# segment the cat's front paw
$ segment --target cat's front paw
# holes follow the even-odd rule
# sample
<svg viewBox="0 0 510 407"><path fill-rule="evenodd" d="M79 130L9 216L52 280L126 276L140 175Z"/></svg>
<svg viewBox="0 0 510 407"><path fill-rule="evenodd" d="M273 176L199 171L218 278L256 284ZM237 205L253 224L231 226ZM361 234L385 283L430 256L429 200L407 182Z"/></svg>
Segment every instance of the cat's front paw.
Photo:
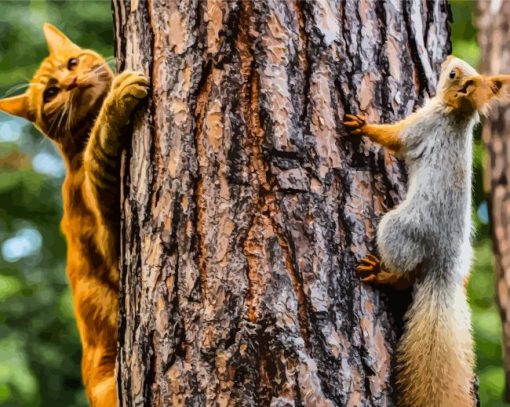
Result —
<svg viewBox="0 0 510 407"><path fill-rule="evenodd" d="M110 118L121 124L125 124L129 121L131 114L134 109L148 94L148 87L149 83L144 74L137 72L125 71L114 78L109 96L107 100L108 105L108 112L112 117Z"/></svg>

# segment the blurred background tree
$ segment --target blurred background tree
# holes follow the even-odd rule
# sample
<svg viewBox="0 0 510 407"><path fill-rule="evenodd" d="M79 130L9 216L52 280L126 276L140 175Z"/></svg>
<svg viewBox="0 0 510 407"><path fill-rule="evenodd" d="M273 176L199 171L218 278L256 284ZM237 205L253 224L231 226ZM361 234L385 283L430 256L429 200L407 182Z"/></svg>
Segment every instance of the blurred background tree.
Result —
<svg viewBox="0 0 510 407"><path fill-rule="evenodd" d="M475 250L475 261L469 285L469 294L473 315L473 324L477 357L477 372L479 376L480 384L479 393L482 406L496 407L509 405L503 402L504 384L504 375L501 342L502 336L499 312L495 300L495 279L493 271L488 209L483 182L483 166L485 153L481 133L481 125L475 129L473 204L475 212L473 216L476 232L474 240ZM476 67L480 65L480 51L477 43L475 23L476 15L476 1L455 0L450 2L453 16L452 31L453 53Z"/></svg>
<svg viewBox="0 0 510 407"><path fill-rule="evenodd" d="M43 139L31 125L0 113L0 406L59 406L71 407L86 406L80 378L80 347L72 312L70 294L65 274L65 244L59 229L62 210L60 188L65 169L51 142ZM47 50L42 34L42 24L47 21L57 26L79 45L94 49L106 57L113 56L113 27L110 2L87 0L23 0L8 1L2 0L0 6L0 96L4 97L22 92ZM501 328L494 300L494 282L487 206L483 192L482 171L483 148L479 128L475 138L475 158L474 215L477 231L475 242L476 260L469 289L471 300L478 360L481 405L491 407L505 406L501 400L504 386L501 350ZM474 20L475 2L451 1L453 18L452 31L453 50L456 55L477 66L479 57Z"/></svg>

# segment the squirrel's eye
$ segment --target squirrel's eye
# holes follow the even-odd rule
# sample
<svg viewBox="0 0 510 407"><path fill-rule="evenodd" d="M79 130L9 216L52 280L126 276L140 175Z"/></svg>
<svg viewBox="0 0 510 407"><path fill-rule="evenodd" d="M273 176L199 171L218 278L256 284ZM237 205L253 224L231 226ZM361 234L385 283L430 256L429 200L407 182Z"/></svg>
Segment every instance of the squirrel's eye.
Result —
<svg viewBox="0 0 510 407"><path fill-rule="evenodd" d="M53 86L46 89L43 94L44 101L45 103L48 102L54 98L59 92L59 88L54 86Z"/></svg>
<svg viewBox="0 0 510 407"><path fill-rule="evenodd" d="M456 71L454 70L452 70L449 74L449 78L451 79L455 79L456 75Z"/></svg>
<svg viewBox="0 0 510 407"><path fill-rule="evenodd" d="M69 58L67 65L67 69L71 71L72 70L76 67L78 63L78 59L76 58L71 58L70 60Z"/></svg>

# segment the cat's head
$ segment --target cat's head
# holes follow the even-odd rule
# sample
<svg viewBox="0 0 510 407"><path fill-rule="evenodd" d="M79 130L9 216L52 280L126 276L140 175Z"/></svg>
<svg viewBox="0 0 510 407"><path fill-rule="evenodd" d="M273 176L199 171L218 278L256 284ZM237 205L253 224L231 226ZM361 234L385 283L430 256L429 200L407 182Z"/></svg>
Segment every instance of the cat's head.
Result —
<svg viewBox="0 0 510 407"><path fill-rule="evenodd" d="M80 48L55 27L47 23L44 27L44 33L49 49L49 56L43 60L39 68L33 77L26 92L21 95L8 98L0 99L0 110L29 120L34 123L48 136L58 142L62 142L66 138L72 137L73 132L78 126L82 128L87 120L97 113L104 98L109 90L113 75L105 60L98 54L93 51Z"/></svg>

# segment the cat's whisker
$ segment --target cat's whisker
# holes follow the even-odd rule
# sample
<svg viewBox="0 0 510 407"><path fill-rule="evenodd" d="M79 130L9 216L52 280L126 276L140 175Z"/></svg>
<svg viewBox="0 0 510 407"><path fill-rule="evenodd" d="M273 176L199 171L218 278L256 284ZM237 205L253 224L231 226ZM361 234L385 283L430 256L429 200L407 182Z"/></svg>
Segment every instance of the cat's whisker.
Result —
<svg viewBox="0 0 510 407"><path fill-rule="evenodd" d="M90 72L84 75L80 78L82 82L91 80L95 80L101 78L102 74L98 71L99 72Z"/></svg>
<svg viewBox="0 0 510 407"><path fill-rule="evenodd" d="M24 83L16 85L15 85L10 88L7 90L5 92L3 96L3 97L7 97L20 90L28 88L31 85L28 83Z"/></svg>
<svg viewBox="0 0 510 407"><path fill-rule="evenodd" d="M103 63L102 63L93 69L88 72L87 73L84 77L87 78L89 78L94 74L101 71L101 70L105 69L105 66L109 66L109 64L107 60Z"/></svg>
<svg viewBox="0 0 510 407"><path fill-rule="evenodd" d="M71 132L71 128L73 113L73 95L72 93L69 99L68 98L69 107L69 111L67 115L66 126L66 131L70 133Z"/></svg>
<svg viewBox="0 0 510 407"><path fill-rule="evenodd" d="M23 83L21 84L15 85L10 88L7 90L6 91L2 97L7 97L15 93L20 90L25 89L32 87L44 86L42 84L38 83Z"/></svg>
<svg viewBox="0 0 510 407"><path fill-rule="evenodd" d="M57 130L58 130L59 126L59 124L62 118L64 113L64 109L62 108L57 114L55 118L51 124L49 130L47 131L51 134L52 134L54 129Z"/></svg>
<svg viewBox="0 0 510 407"><path fill-rule="evenodd" d="M41 82L33 82L34 78L29 78L23 75L21 79L25 82L22 83L28 83L30 87L31 86L45 86L45 83Z"/></svg>
<svg viewBox="0 0 510 407"><path fill-rule="evenodd" d="M116 59L113 55L112 57L106 58L105 60L108 66L113 70L115 70L116 66Z"/></svg>
<svg viewBox="0 0 510 407"><path fill-rule="evenodd" d="M29 83L31 80L32 79L27 77L24 75L19 76L21 77L21 79L27 83Z"/></svg>
<svg viewBox="0 0 510 407"><path fill-rule="evenodd" d="M97 66L89 72L96 72L100 70L104 69L104 68L109 66L107 62L104 62Z"/></svg>
<svg viewBox="0 0 510 407"><path fill-rule="evenodd" d="M62 126L61 130L67 135L67 125L71 116L71 105L70 100L71 102L71 97L67 99L65 103L64 108L65 113L63 117L65 118L61 125Z"/></svg>
<svg viewBox="0 0 510 407"><path fill-rule="evenodd" d="M58 120L55 120L54 124L57 123L55 130L57 131L61 131L62 129L61 127L64 122L63 121L64 117L66 116L68 105L68 99L62 107L59 116L57 116ZM50 127L53 128L53 125Z"/></svg>
<svg viewBox="0 0 510 407"><path fill-rule="evenodd" d="M52 119L51 122L47 132L48 134L53 135L53 129L56 125L60 116L62 113L62 111L59 111L53 121Z"/></svg>
<svg viewBox="0 0 510 407"><path fill-rule="evenodd" d="M105 63L109 64L114 61L115 61L115 56L109 56L104 58Z"/></svg>

